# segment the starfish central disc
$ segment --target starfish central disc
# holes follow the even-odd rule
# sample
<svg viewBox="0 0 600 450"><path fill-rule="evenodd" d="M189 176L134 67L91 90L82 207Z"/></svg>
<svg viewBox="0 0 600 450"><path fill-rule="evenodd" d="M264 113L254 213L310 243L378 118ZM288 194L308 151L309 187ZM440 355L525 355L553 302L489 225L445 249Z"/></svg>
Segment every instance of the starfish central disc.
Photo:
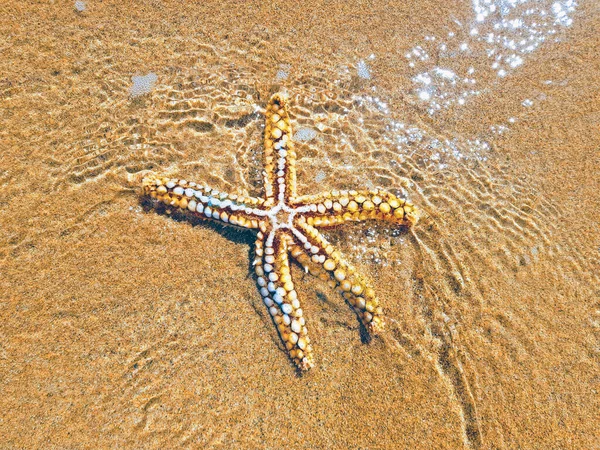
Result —
<svg viewBox="0 0 600 450"><path fill-rule="evenodd" d="M296 211L284 204L279 204L270 210L268 214L272 224L275 229L284 228L292 228L293 224L293 219L296 214Z"/></svg>

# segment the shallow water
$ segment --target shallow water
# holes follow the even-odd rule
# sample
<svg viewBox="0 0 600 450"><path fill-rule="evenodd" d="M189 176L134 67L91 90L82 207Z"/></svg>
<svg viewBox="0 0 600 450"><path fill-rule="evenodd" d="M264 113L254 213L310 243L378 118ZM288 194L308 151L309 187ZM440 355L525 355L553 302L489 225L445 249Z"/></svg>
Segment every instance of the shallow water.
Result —
<svg viewBox="0 0 600 450"><path fill-rule="evenodd" d="M257 2L184 5L177 3L54 2L46 8L31 2L10 2L0 7L3 57L0 61L0 141L3 149L0 170L0 293L1 330L0 349L0 441L5 448L132 447L257 448L595 448L599 439L600 376L599 183L598 44L600 11L594 2L485 0L459 4L431 2L308 2L301 6ZM145 210L139 202L139 181L148 170L206 183L220 190L261 195L263 111L269 96L278 91L288 92L298 154L298 180L300 193L379 186L410 199L422 209L421 220L410 232L374 222L328 229L324 234L374 283L387 314L387 333L364 343L356 320L337 293L294 267L294 275L316 352L316 369L298 377L283 349L251 276L252 234L182 222Z"/></svg>

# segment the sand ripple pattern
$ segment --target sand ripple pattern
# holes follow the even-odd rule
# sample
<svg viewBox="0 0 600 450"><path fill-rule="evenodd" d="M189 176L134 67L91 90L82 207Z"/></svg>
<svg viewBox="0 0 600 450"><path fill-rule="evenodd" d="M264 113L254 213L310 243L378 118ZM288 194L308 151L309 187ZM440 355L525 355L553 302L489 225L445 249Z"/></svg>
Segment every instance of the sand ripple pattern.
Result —
<svg viewBox="0 0 600 450"><path fill-rule="evenodd" d="M507 354L515 363L524 354L535 351L526 329L540 320L526 310L495 311L493 290L507 286L489 287L481 272L494 271L511 280L524 271L554 270L559 278L564 272L598 285L598 274L591 269L599 263L580 256L578 238L560 233L561 210L551 199L543 197L529 181L518 177L490 144L476 138L449 135L421 121L415 111L403 105L389 105L372 94L372 81L361 79L349 67L323 68L321 73L256 83L259 66L229 63L240 56L201 47L192 64L159 72L156 86L147 96L129 98L130 80L108 62L98 75L97 93L102 102L97 116L73 125L73 141L57 143L55 154L46 161L54 178L53 193L61 189L84 190L89 184L105 180L118 190L130 185L127 178L151 170L184 174L230 192L240 186L251 194L260 190L262 150L262 107L273 92L286 88L291 96L291 111L294 127L314 130L310 139L298 143L299 190L306 193L318 191L317 185L339 190L353 185L381 187L409 197L425 212L420 224L409 234L381 226L367 226L331 232L330 237L355 261L371 268L372 276L383 282L396 276L407 281L408 291L397 290L387 299L391 313L387 344L398 358L420 358L433 366L448 386L448 395L457 403L466 445L481 448L487 437L501 434L500 426L493 420L494 412L486 408L485 374L475 372L476 343L484 342L490 353ZM136 381L136 371L158 351L183 356L181 343L165 341L160 347L140 353L123 379L123 389L130 393L145 387L149 380ZM143 407L136 427L146 427L158 391ZM28 238L7 238L8 255ZM10 95L12 87L2 86L4 95Z"/></svg>

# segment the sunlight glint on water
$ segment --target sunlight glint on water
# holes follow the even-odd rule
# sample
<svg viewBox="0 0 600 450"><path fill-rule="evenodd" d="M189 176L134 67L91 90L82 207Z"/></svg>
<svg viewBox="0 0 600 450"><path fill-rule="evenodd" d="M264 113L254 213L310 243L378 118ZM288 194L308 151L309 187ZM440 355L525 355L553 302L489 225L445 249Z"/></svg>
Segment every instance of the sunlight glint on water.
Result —
<svg viewBox="0 0 600 450"><path fill-rule="evenodd" d="M494 73L497 80L508 76L525 63L529 55L539 49L543 44L559 40L557 33L561 30L572 25L572 15L578 4L573 0L534 2L527 0L473 0L473 17L468 23L455 22L458 28L449 32L446 36L425 36L422 44L416 46L406 54L409 66L416 72L412 79L414 86L412 94L426 109L429 114L451 107L464 105L470 97L479 95L489 87L484 80ZM465 58L472 58L475 62L463 74L460 70L461 60Z"/></svg>

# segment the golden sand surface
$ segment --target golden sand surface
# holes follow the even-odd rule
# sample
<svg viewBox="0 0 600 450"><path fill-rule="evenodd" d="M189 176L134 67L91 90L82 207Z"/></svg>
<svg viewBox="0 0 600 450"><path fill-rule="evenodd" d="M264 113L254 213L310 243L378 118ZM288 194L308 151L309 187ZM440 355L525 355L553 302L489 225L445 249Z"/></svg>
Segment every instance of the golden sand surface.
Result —
<svg viewBox="0 0 600 450"><path fill-rule="evenodd" d="M7 1L0 7L0 449L194 448L247 449L587 449L600 448L600 155L600 12L597 2L542 2L329 1L285 2ZM257 290L251 268L254 235L215 225L191 224L142 207L139 180L150 171L201 182L229 192L261 193L263 111L269 96L280 90L289 93L292 124L297 131L299 192L379 186L411 199L424 213L411 232L380 224L343 225L325 234L372 282L386 311L387 331L366 343L356 318L337 293L296 266L292 270L315 350L315 368L300 376L292 366ZM475 6L494 5L480 19Z"/></svg>

